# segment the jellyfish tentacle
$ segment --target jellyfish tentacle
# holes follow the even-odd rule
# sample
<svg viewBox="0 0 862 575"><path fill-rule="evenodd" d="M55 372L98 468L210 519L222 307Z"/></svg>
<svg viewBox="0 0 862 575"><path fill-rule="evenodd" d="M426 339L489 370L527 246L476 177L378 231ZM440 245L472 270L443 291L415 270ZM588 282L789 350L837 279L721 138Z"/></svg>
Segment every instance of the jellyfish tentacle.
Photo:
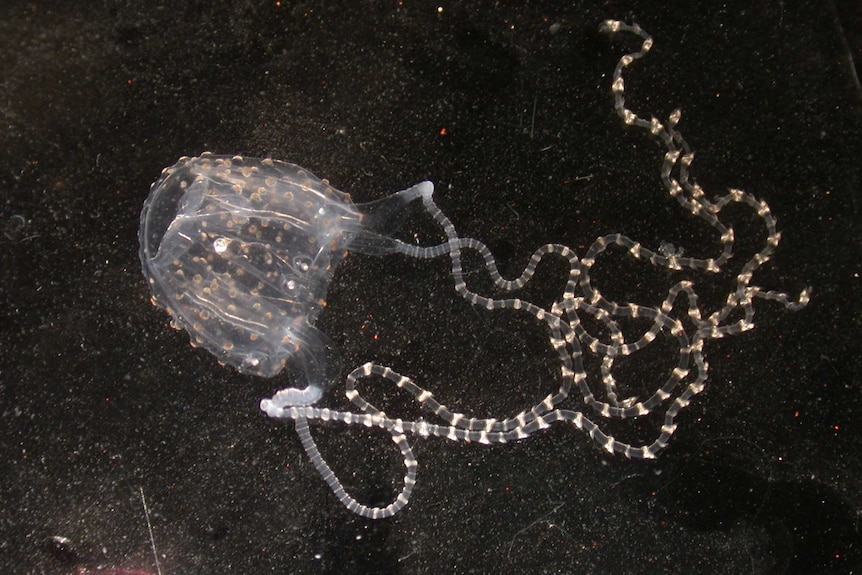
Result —
<svg viewBox="0 0 862 575"><path fill-rule="evenodd" d="M298 415L293 419L298 436L311 462L341 503L350 511L363 517L374 519L390 518L407 505L415 483L418 463L404 434L392 432L392 439L399 448L402 454L406 471L403 488L389 505L382 507L365 506L347 492L335 474L324 459L311 435L306 417Z"/></svg>
<svg viewBox="0 0 862 575"><path fill-rule="evenodd" d="M643 39L639 50L623 55L615 68L612 85L615 110L624 122L646 131L666 148L659 174L666 191L682 208L715 229L722 251L713 257L682 256L682 250L652 250L620 233L597 238L581 259L568 247L549 244L535 251L518 278L502 278L493 254L480 240L459 237L453 224L437 206L430 193L422 197L426 210L446 234L446 242L431 246L416 246L395 240L395 251L414 258L434 258L449 255L455 291L474 305L491 311L505 309L523 311L549 327L549 342L560 358L561 389L508 419L476 418L450 409L410 379L385 366L368 363L348 375L345 394L361 414L339 413L314 418L377 426L398 433L442 437L455 441L501 443L525 438L557 422L569 422L586 433L605 451L631 458L651 459L666 447L677 428L676 417L705 386L709 367L704 356L704 343L709 340L734 335L753 327L755 298L775 301L792 310L807 304L810 290L804 289L795 300L783 292L769 291L751 284L754 272L768 261L781 238L768 206L751 195L734 189L712 202L690 175L694 153L678 128L682 112L674 110L666 121L642 118L626 107L623 71L652 48L652 38L638 25L609 20L602 25L604 32L630 32ZM605 297L592 282L590 272L597 259L613 245L625 250L632 257L670 271L690 270L718 273L733 256L734 231L720 219L722 209L731 203L745 203L762 219L768 235L762 248L744 263L724 306L706 315L691 280L674 282L659 306L645 306L630 302L619 303ZM539 262L551 252L569 260L570 271L562 297L547 310L519 297L496 298L476 293L468 288L460 254L468 249L478 252L497 290L515 291L529 283ZM662 385L646 398L625 397L613 376L614 359L643 350L661 336L675 338L679 357ZM443 421L443 425L422 420L390 419L358 392L357 380L375 376L387 380L411 395L421 408ZM666 405L657 438L639 445L618 440L579 410L561 407L574 385L580 392L583 404L604 419L640 418ZM589 386L582 353L587 350L600 357L604 398L599 398ZM609 331L606 341L588 331L578 314L590 316ZM632 339L624 336L621 321L648 320L648 326ZM730 320L740 310L743 319Z"/></svg>
<svg viewBox="0 0 862 575"><path fill-rule="evenodd" d="M282 162L205 154L197 158L183 158L154 184L141 216L141 259L155 299L192 336L192 340L242 372L271 377L290 367L300 373L293 384L260 401L260 408L272 419L293 422L307 456L341 504L355 514L374 519L390 517L407 505L415 485L418 463L406 436L438 437L457 442L503 443L525 439L556 423L572 423L607 453L652 460L664 449L677 429L676 418L705 387L709 370L704 351L705 343L754 328L755 299L773 301L792 311L806 306L811 296L807 287L795 297L753 284L755 273L769 261L781 241L776 219L765 202L736 188L710 200L690 174L695 154L678 128L682 111L674 110L666 120L642 118L626 106L624 71L651 50L654 40L639 26L609 19L600 26L603 32L633 34L641 39L640 48L619 58L611 84L615 110L624 123L644 131L664 148L658 176L668 196L717 235L720 250L711 257L687 254L664 241L654 250L619 232L598 237L581 257L567 245L547 244L534 251L518 277L504 278L490 249L478 239L459 236L454 225L433 200L433 184L425 181L381 200L357 206L345 195L300 167ZM324 334L312 326L325 303L326 290L336 265L349 249L373 255L397 253L420 260L448 256L454 291L479 309L525 313L547 328L547 341L558 362L559 388L523 410L504 417L477 417L453 410L416 382L384 365L368 361L347 375L344 393L354 408L342 412L318 406L338 370L338 354ZM309 428L312 421L385 430L401 452L405 468L402 487L387 506L365 505L349 494L322 455ZM707 311L690 279L674 279L659 304L612 300L595 285L591 274L598 258L620 250L633 259L672 273L705 272L717 276L736 255L741 264L735 278L729 276L727 299ZM652 347L655 341L671 341L673 364L648 387L619 383L614 373L623 358ZM541 260L553 256L567 260L569 271L559 299L546 309L515 293L530 283ZM376 378L408 395L423 415L411 420L390 417L361 394L360 381ZM735 234L723 210L730 205L746 205L765 226L765 240L751 255L734 254ZM446 240L435 245L413 245L391 236L416 200L442 231ZM604 421L635 419L650 415L658 419L652 439L613 437ZM496 291L485 295L469 287L461 254L476 251ZM589 382L587 356L598 362L599 381ZM571 396L581 405L565 405Z"/></svg>

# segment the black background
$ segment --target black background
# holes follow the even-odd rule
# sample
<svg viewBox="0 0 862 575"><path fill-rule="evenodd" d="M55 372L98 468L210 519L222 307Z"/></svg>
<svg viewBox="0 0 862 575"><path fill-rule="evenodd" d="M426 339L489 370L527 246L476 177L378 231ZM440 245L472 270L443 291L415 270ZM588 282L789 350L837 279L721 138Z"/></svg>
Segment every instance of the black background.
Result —
<svg viewBox="0 0 862 575"><path fill-rule="evenodd" d="M860 199L862 89L852 67L860 58L860 14L853 2L564 3L390 2L15 3L0 12L0 232L0 572L11 573L156 573L141 495L145 494L162 574L216 573L859 573L862 505ZM653 248L666 240L694 255L715 250L715 240L665 196L658 178L662 149L638 130L625 130L614 111L609 78L619 56L638 47L635 37L600 35L597 26L607 17L636 21L655 37L655 49L627 73L628 104L638 113L663 117L682 107L681 130L698 154L693 171L709 195L740 187L769 202L784 235L776 257L752 283L793 293L812 285L812 304L796 313L758 301L755 331L706 344L711 378L657 463L631 462L605 455L585 435L563 425L519 443L492 447L415 439L420 481L409 506L392 519L374 522L354 516L341 507L307 460L291 428L268 420L256 405L287 381L243 377L189 346L187 334L169 329L167 315L150 305L137 256L138 215L152 181L180 156L210 152L275 157L301 164L364 203L429 178L436 186L435 199L463 235L484 240L497 255L504 275L514 276L539 244L558 241L582 253L598 235L620 231ZM474 311L452 291L446 263L351 255L336 271L319 325L341 349L344 373L367 360L380 361L410 376L451 406L481 416L514 413L555 387L545 336L533 322ZM352 428L314 426L321 448L348 487L362 500L385 504L402 473L397 452L385 435ZM668 283L622 256L595 277L607 294L658 303ZM560 265L544 264L524 296L548 306L564 287ZM619 364L619 379L656 378L668 365ZM402 227L402 237L431 243L438 232L419 216ZM379 404L409 409L391 389L370 392ZM322 403L345 406L337 386ZM724 292L703 286L706 301L721 301Z"/></svg>

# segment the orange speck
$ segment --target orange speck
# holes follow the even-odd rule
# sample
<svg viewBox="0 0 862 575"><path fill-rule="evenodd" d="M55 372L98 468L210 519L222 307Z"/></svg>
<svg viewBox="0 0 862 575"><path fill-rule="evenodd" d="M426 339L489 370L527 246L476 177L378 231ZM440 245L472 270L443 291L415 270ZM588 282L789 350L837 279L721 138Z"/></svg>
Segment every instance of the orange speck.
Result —
<svg viewBox="0 0 862 575"><path fill-rule="evenodd" d="M441 136L446 136L447 134L447 129L444 127L440 129L439 134Z"/></svg>

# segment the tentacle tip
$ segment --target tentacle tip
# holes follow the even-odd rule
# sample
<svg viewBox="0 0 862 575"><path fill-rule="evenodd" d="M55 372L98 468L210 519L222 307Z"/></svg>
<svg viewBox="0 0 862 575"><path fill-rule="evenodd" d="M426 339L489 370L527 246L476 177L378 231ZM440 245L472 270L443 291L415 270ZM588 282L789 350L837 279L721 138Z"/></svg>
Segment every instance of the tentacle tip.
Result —
<svg viewBox="0 0 862 575"><path fill-rule="evenodd" d="M609 19L602 22L599 27L599 32L604 33L612 34L618 32L622 24L620 21L616 20Z"/></svg>

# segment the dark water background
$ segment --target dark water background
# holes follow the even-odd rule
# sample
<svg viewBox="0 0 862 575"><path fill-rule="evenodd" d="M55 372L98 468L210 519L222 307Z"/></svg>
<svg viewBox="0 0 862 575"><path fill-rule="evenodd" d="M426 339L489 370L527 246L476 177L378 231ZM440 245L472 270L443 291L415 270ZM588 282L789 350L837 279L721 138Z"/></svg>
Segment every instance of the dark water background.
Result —
<svg viewBox="0 0 862 575"><path fill-rule="evenodd" d="M0 152L0 573L19 574L157 572L140 493L144 494L163 574L364 573L753 573L859 573L862 506L860 200L862 90L852 66L860 61L860 12L855 3L711 2L662 6L653 2L428 3L380 2L11 3L0 9ZM420 482L409 506L393 519L373 523L344 511L308 462L291 428L268 421L256 403L286 382L248 378L219 365L151 305L137 257L137 218L151 182L178 157L205 151L277 157L303 165L360 201L370 201L428 178L437 184L435 198L463 235L483 239L498 256L504 273L516 274L537 245L559 241L580 252L602 233L622 232L652 247L666 241L701 254L717 244L664 196L658 178L662 150L640 132L624 130L612 107L609 78L620 55L637 47L635 38L609 39L596 31L606 18L635 20L655 38L655 49L627 75L628 104L646 116L683 109L682 131L698 154L693 173L708 193L741 187L768 202L784 234L777 256L753 283L791 292L813 285L813 302L797 314L760 301L755 330L705 347L711 370L707 389L683 415L671 445L656 463L632 462L607 456L574 428L556 427L523 443L489 447L416 439ZM345 372L372 358L411 376L454 407L480 415L511 413L554 384L543 333L534 324L472 311L450 288L446 263L351 256L339 267L318 325L341 347ZM384 434L335 427L314 429L322 449L345 483L363 500L386 501L402 473L397 452ZM623 258L602 273L608 293L650 299L654 276ZM550 304L563 288L561 270L550 264L538 272L528 296ZM634 384L668 367L631 363L617 373ZM420 218L405 223L404 237L430 238L435 228ZM377 401L395 400L393 391L378 390ZM329 406L344 405L333 391Z"/></svg>

